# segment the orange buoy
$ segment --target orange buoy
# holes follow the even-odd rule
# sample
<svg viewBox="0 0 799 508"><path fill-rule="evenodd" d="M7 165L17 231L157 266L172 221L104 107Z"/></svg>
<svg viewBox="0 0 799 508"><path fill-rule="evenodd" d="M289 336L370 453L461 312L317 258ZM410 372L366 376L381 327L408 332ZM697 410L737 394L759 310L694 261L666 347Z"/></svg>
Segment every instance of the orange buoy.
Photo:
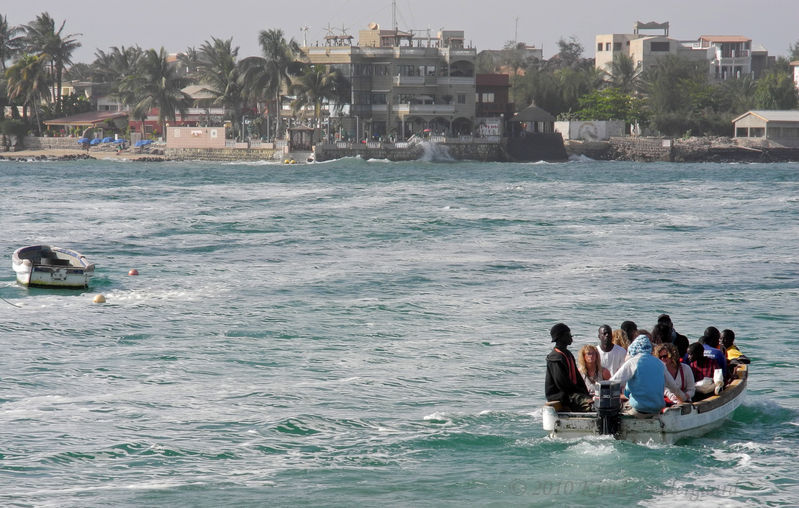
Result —
<svg viewBox="0 0 799 508"><path fill-rule="evenodd" d="M106 303L106 299L104 295L103 294L99 294L95 296L93 300L93 303Z"/></svg>
<svg viewBox="0 0 799 508"><path fill-rule="evenodd" d="M137 269L131 269L128 273L129 276L134 276L139 275L139 273Z"/></svg>

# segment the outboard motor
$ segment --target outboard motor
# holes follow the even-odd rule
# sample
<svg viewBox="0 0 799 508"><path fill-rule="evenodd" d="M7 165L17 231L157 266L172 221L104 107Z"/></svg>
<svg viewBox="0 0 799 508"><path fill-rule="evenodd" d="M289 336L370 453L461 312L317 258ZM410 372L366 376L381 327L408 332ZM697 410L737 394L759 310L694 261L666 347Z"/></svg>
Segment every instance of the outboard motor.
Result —
<svg viewBox="0 0 799 508"><path fill-rule="evenodd" d="M621 390L621 383L608 381L599 381L599 399L597 403L597 425L599 434L604 435L616 435L620 429L620 420L621 402L620 398Z"/></svg>

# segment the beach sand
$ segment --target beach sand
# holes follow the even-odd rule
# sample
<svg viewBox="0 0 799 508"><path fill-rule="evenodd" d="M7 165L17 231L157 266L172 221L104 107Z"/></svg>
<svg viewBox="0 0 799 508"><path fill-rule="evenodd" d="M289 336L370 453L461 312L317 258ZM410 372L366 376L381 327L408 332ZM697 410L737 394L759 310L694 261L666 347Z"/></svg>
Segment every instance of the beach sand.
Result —
<svg viewBox="0 0 799 508"><path fill-rule="evenodd" d="M0 152L0 159L30 159L41 158L49 160L68 159L72 158L79 159L83 158L87 155L91 158L99 160L128 160L132 161L141 160L151 161L156 160L167 160L166 156L147 153L137 153L135 149L131 149L125 150L119 153L115 151L95 150L86 151L81 149L55 149L29 150L25 150L12 152Z"/></svg>

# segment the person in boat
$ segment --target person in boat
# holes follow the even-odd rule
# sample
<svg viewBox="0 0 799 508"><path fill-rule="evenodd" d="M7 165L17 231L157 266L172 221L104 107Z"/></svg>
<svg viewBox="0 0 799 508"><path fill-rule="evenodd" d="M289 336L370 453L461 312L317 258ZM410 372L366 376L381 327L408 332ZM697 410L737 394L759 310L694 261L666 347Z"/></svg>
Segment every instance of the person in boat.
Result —
<svg viewBox="0 0 799 508"><path fill-rule="evenodd" d="M546 359L545 393L547 401L552 402L556 401L561 403L566 410L584 412L593 411L593 401L577 368L577 362L567 347L572 344L573 338L569 327L562 323L558 323L550 329L550 334L555 346Z"/></svg>
<svg viewBox="0 0 799 508"><path fill-rule="evenodd" d="M619 328L625 332L630 344L638 334L636 333L637 329L636 323L632 321L627 320L622 322Z"/></svg>
<svg viewBox="0 0 799 508"><path fill-rule="evenodd" d="M626 351L630 344L627 334L624 330L620 329L613 330L613 343L621 347Z"/></svg>
<svg viewBox="0 0 799 508"><path fill-rule="evenodd" d="M627 353L626 349L618 345L614 344L613 337L613 332L610 326L605 324L599 327L598 332L599 352L598 352L601 363L612 375L618 370L625 361Z"/></svg>
<svg viewBox="0 0 799 508"><path fill-rule="evenodd" d="M632 414L645 416L659 413L665 406L664 393L667 386L680 402L687 398L678 384L667 370L663 363L652 355L652 345L648 337L644 335L639 335L630 346L627 353L630 357L618 371L611 377L610 381L615 382L626 383L625 393L627 397Z"/></svg>
<svg viewBox="0 0 799 508"><path fill-rule="evenodd" d="M713 358L724 372L725 379L728 377L727 364L725 356L720 349L720 333L716 327L711 326L706 328L699 342L703 344L705 351L705 356Z"/></svg>
<svg viewBox="0 0 799 508"><path fill-rule="evenodd" d="M692 370L688 365L680 361L681 358L675 345L666 343L655 347L655 355L665 366L668 371L678 384L685 395L685 402L690 402L695 394L695 383ZM672 405L680 402L677 396L666 387L664 393L664 398L667 405Z"/></svg>
<svg viewBox="0 0 799 508"><path fill-rule="evenodd" d="M651 340L654 346L662 344L671 343L672 339L671 330L667 325L663 324L658 324L653 328Z"/></svg>
<svg viewBox="0 0 799 508"><path fill-rule="evenodd" d="M670 342L676 345L678 350L681 354L681 359L685 354L689 345L689 342L686 336L678 333L674 328L672 320L668 314L662 314L658 316L657 323L667 325L671 334L671 340Z"/></svg>
<svg viewBox="0 0 799 508"><path fill-rule="evenodd" d="M585 345L580 350L577 357L578 369L582 377L589 394L592 398L596 397L600 381L607 380L611 377L610 371L603 366L599 352L595 346L591 345Z"/></svg>
<svg viewBox="0 0 799 508"><path fill-rule="evenodd" d="M695 392L694 401L698 401L708 397L714 394L716 387L714 380L714 373L720 367L714 358L707 355L703 344L699 342L689 345L687 356L688 364L692 371L695 382Z"/></svg>
<svg viewBox="0 0 799 508"><path fill-rule="evenodd" d="M735 334L731 329L726 329L721 332L721 343L725 353L726 358L730 366L742 364L750 364L750 359L744 355L734 343L735 339Z"/></svg>

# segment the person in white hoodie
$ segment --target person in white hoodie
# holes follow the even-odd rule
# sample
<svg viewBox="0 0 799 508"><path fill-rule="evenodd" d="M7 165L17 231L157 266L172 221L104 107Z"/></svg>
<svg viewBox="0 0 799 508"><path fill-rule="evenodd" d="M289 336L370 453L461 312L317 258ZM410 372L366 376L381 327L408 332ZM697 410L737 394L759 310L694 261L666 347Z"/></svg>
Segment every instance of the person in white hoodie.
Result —
<svg viewBox="0 0 799 508"><path fill-rule="evenodd" d="M652 344L645 335L639 335L633 342L628 350L629 358L615 374L609 380L626 383L625 394L629 401L629 405L633 413L644 416L658 414L665 406L664 391L667 386L680 402L685 401L686 397L680 386L669 373L663 363L652 355Z"/></svg>

